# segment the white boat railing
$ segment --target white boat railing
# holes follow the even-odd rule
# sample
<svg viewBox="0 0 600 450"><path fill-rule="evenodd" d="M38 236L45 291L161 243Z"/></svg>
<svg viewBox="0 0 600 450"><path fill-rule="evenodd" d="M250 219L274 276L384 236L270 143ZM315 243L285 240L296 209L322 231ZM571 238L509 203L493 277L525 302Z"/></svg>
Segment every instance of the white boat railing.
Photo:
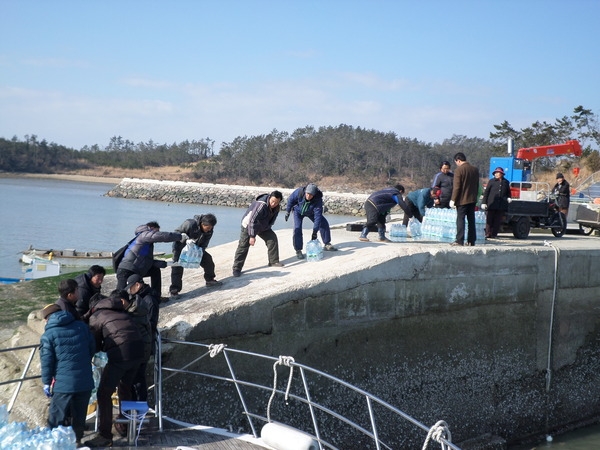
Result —
<svg viewBox="0 0 600 450"><path fill-rule="evenodd" d="M155 410L161 431L163 426L163 413L162 402L164 382L179 375L194 376L233 384L252 435L256 438L260 437L257 431L257 421L266 424L271 422L270 412L275 396L284 397L286 404L291 400L308 407L312 432L302 432L309 435L318 443L320 449L335 449L339 448L324 436L322 422L316 415L327 415L327 430L332 428L331 421L336 421L341 426L347 426L372 442L373 448L380 449L400 448L382 438L381 427L391 425L389 417L402 419L423 432L424 449L428 448L429 443L438 442L444 450L448 449L461 450L456 445L452 444L450 432L446 423L442 420L429 427L381 399L361 389L335 377L297 362L293 358L281 356L278 358L230 348L222 344L208 344L159 338L156 345L155 362ZM311 394L320 389L313 383L317 378L322 382L332 383L349 395L360 397L364 403L360 408L366 412L362 425L329 407L318 403L311 398ZM269 386L239 377L233 367L232 359L241 355L252 358L252 368L266 362L273 365L273 385ZM194 357L181 368L169 367L162 364L162 344L167 344L172 347L177 345L196 347L202 352L200 356ZM267 406L266 416L252 410L242 391L241 387L272 393ZM208 356L212 359L219 356L224 359L228 373L209 373L189 369ZM277 389L277 366L289 367L289 377L286 390ZM299 371L302 387L300 391L291 392L294 368ZM213 364L207 363L203 369L208 371ZM190 350L188 354L195 355L194 350ZM237 367L246 372L248 368Z"/></svg>

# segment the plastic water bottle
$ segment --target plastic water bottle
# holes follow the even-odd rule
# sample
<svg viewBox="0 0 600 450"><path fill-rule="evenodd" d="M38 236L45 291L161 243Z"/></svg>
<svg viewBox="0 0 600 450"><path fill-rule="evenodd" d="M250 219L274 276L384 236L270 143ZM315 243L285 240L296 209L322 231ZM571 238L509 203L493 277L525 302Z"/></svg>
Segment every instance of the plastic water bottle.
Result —
<svg viewBox="0 0 600 450"><path fill-rule="evenodd" d="M105 367L108 361L107 353L103 352L98 352L94 355L93 362L94 366L101 368Z"/></svg>
<svg viewBox="0 0 600 450"><path fill-rule="evenodd" d="M406 226L403 225L399 223L392 223L390 229L390 240L393 242L404 242L406 239L407 235L407 231Z"/></svg>
<svg viewBox="0 0 600 450"><path fill-rule="evenodd" d="M323 247L318 239L309 241L306 245L306 249L307 261L311 262L320 261L323 257Z"/></svg>

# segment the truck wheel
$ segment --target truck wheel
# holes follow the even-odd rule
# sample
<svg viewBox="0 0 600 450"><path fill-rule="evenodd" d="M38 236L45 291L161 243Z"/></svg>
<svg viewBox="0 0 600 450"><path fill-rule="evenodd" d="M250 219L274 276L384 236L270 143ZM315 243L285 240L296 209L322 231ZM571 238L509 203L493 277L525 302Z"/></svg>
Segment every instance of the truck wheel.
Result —
<svg viewBox="0 0 600 450"><path fill-rule="evenodd" d="M512 224L513 236L519 239L524 239L528 237L530 229L530 220L528 216L521 216Z"/></svg>
<svg viewBox="0 0 600 450"><path fill-rule="evenodd" d="M567 226L567 222L565 214L561 212L558 212L557 215L553 221L553 223L560 224L559 226L551 228L552 234L556 237L562 237L566 231Z"/></svg>
<svg viewBox="0 0 600 450"><path fill-rule="evenodd" d="M584 226L584 225L581 224L579 225L580 233L587 236L591 235L594 230L593 228Z"/></svg>

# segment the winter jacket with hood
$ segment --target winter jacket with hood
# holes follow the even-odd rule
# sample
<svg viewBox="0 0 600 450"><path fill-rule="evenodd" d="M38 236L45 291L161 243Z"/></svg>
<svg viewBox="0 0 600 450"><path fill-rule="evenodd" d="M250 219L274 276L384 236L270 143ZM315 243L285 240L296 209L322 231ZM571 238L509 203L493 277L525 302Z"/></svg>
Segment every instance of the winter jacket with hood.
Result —
<svg viewBox="0 0 600 450"><path fill-rule="evenodd" d="M75 319L71 313L62 310L49 315L45 330L40 339L40 353L42 381L44 385L51 385L53 377L55 381L53 391L59 393L70 393L90 391L95 387L92 374L91 361L96 349L95 341L87 325L81 321Z"/></svg>
<svg viewBox="0 0 600 450"><path fill-rule="evenodd" d="M169 232L162 232L145 224L137 227L135 231L136 238L129 246L125 252L122 260L118 268L128 270L142 276L146 275L152 266L154 261L154 243L159 242L169 242L180 241L182 237L181 233Z"/></svg>
<svg viewBox="0 0 600 450"><path fill-rule="evenodd" d="M109 361L125 361L137 359L142 359L144 356L144 341L138 329L131 316L125 311L124 306L120 298L116 297L108 297L99 301L96 305L93 313L90 317L89 326L95 338L97 349L106 352L108 357Z"/></svg>
<svg viewBox="0 0 600 450"><path fill-rule="evenodd" d="M311 200L307 200L305 194L306 187L300 187L291 194L288 200L286 208L286 212L290 213L292 209L301 216L309 217L314 222L313 226L313 230L318 231L321 226L321 222L323 215L323 194L321 190L317 188L317 192Z"/></svg>

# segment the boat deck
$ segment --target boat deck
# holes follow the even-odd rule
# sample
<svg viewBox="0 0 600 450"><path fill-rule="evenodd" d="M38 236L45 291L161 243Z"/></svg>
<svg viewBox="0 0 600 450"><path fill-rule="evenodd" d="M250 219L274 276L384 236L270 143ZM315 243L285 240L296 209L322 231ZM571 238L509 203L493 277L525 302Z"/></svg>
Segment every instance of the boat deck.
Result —
<svg viewBox="0 0 600 450"><path fill-rule="evenodd" d="M266 447L252 443L233 434L227 433L220 433L216 430L211 432L211 428L203 429L181 427L163 420L163 431L159 432L157 419L153 417L143 425L136 445L129 445L127 437L121 437L113 430L113 447L121 448L154 449L182 449L186 448L204 450L264 450ZM86 440L93 438L96 434L94 430L94 424L93 419L88 425L82 440L84 445ZM250 440L254 439L250 436L245 435Z"/></svg>

